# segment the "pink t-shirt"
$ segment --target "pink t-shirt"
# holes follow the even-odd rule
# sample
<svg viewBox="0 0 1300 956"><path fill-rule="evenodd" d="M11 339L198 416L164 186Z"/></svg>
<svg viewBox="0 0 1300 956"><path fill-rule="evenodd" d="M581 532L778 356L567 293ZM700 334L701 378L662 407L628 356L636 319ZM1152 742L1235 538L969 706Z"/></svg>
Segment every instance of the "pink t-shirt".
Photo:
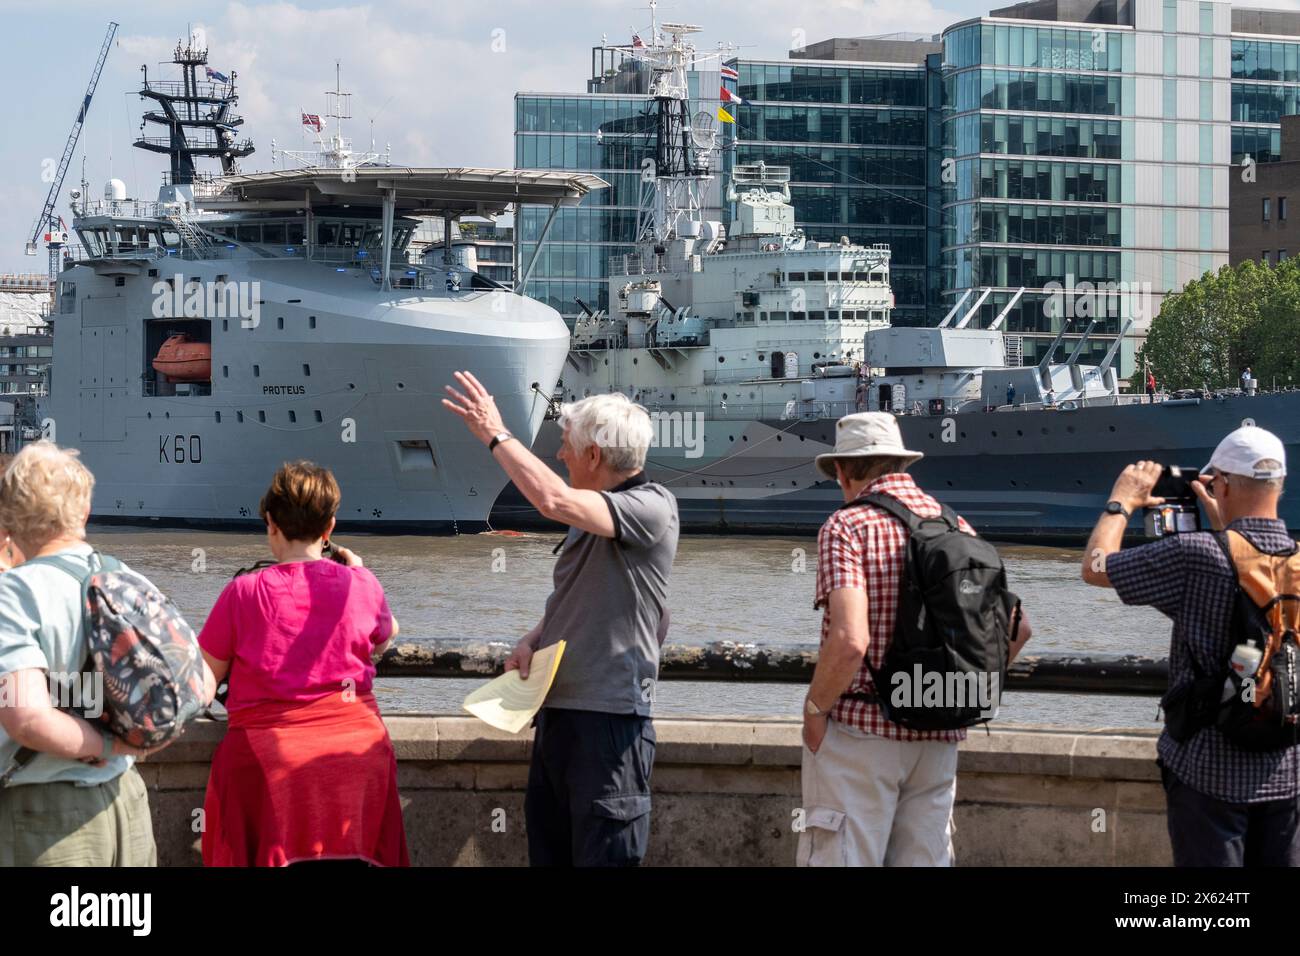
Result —
<svg viewBox="0 0 1300 956"><path fill-rule="evenodd" d="M379 581L368 569L347 567L329 559L281 564L235 578L223 590L199 634L200 647L214 658L231 662L230 690L226 706L230 712L265 702L309 702L349 688L360 694L370 692L376 670L370 659L374 647L392 636L392 616Z"/></svg>

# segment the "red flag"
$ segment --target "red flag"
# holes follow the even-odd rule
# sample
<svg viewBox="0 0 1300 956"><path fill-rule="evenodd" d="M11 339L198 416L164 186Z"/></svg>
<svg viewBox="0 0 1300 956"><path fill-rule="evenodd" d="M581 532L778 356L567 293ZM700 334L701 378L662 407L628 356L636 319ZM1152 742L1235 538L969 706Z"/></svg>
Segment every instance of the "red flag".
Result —
<svg viewBox="0 0 1300 956"><path fill-rule="evenodd" d="M313 114L302 113L302 125L312 128L317 132L321 132L323 128L319 115Z"/></svg>
<svg viewBox="0 0 1300 956"><path fill-rule="evenodd" d="M633 48L639 48L644 47L644 43L639 36L634 34L632 38L632 44Z"/></svg>

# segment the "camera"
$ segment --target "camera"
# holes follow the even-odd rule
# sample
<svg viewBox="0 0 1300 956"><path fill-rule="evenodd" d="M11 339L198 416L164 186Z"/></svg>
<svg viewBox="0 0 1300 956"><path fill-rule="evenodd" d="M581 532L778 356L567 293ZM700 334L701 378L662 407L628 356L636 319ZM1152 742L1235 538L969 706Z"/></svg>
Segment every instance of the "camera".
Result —
<svg viewBox="0 0 1300 956"><path fill-rule="evenodd" d="M327 539L323 545L322 552L322 556L341 564L346 564L347 560L340 552L337 546Z"/></svg>
<svg viewBox="0 0 1300 956"><path fill-rule="evenodd" d="M1151 493L1153 497L1164 498L1164 504L1144 509L1144 524L1147 537L1158 538L1173 534L1192 532L1201 530L1199 503L1191 484L1198 482L1199 470L1191 467L1165 466Z"/></svg>

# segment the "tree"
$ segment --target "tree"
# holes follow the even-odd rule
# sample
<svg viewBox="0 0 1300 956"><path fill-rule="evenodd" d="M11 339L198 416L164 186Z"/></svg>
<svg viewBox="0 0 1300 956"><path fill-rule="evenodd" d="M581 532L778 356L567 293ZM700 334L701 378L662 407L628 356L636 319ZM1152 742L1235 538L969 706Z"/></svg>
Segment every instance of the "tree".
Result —
<svg viewBox="0 0 1300 956"><path fill-rule="evenodd" d="M1295 340L1297 308L1300 304L1300 264L1290 260L1276 268L1249 260L1235 267L1225 266L1188 283L1182 291L1166 297L1150 328L1144 345L1138 354L1139 364L1152 368L1160 384L1165 388L1226 387L1237 385L1242 369L1249 365L1262 381L1265 368L1271 371L1285 335L1290 335L1290 355L1300 360Z"/></svg>

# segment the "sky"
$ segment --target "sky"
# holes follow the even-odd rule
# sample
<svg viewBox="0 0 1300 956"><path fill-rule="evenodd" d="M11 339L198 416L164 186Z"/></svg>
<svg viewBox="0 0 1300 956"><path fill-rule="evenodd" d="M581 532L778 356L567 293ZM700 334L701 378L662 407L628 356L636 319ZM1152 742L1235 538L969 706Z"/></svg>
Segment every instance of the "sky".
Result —
<svg viewBox="0 0 1300 956"><path fill-rule="evenodd" d="M270 169L272 139L283 148L307 147L300 112L325 113L324 91L333 88L335 61L341 62L342 87L352 92L352 120L344 129L362 147L374 138L380 150L391 143L393 162L408 165L509 167L513 165L514 94L519 90L579 93L590 71L590 50L605 34L611 43L627 42L634 32L647 32L651 13L645 0L480 0L471 4L404 0L368 3L294 2L143 2L139 0L0 0L0 88L10 90L0 103L0 272L45 271L45 256L26 257L22 249L50 188L41 173L58 162L111 18L120 23L57 208L69 220L66 194L84 175L96 199L109 178L122 179L130 196L154 200L166 158L132 148L145 104L137 95L143 63L153 78L175 78L167 62L176 43L195 27L204 30L213 69L238 72L239 111L258 151L243 161L244 170ZM1006 3L975 0L715 0L694 3L666 0L657 7L659 20L699 23L698 49L713 49L725 41L742 57L784 58L792 45L838 36L868 36L898 31L933 33ZM1252 0L1249 6L1300 9L1300 0Z"/></svg>

